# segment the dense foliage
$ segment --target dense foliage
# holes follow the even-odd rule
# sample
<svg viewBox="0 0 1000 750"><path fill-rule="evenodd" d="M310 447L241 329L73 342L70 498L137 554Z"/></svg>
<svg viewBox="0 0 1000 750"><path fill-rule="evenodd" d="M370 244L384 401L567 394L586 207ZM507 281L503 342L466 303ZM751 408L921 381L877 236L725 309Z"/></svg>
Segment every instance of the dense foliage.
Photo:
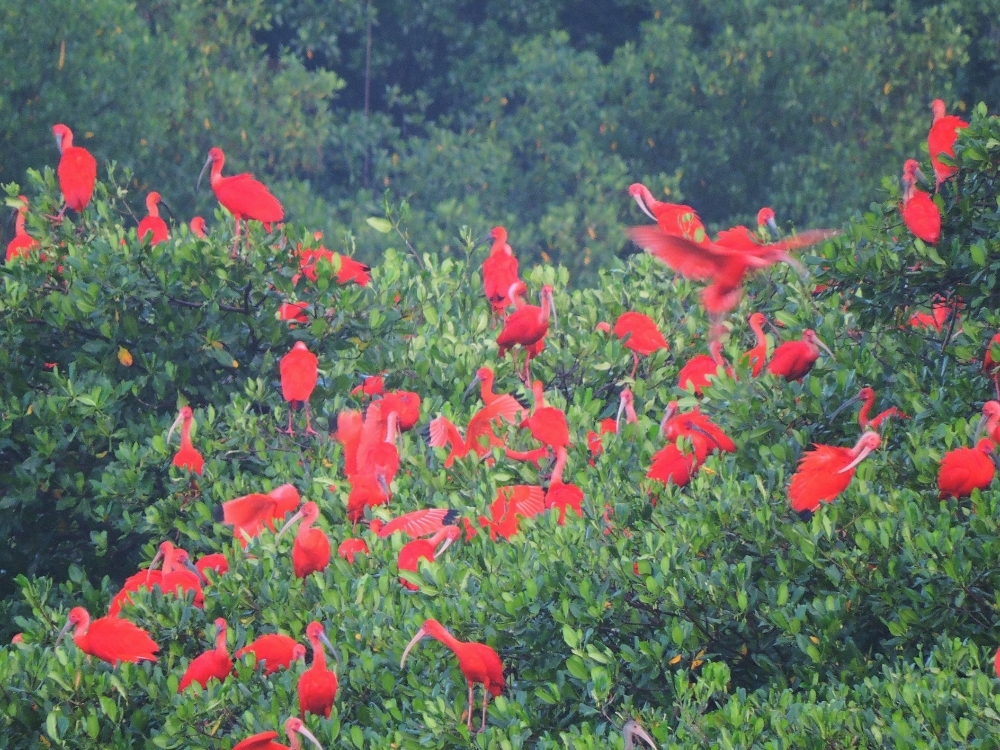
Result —
<svg viewBox="0 0 1000 750"><path fill-rule="evenodd" d="M339 652L340 693L331 720L310 716L307 723L327 747L455 747L467 745L465 680L441 645L426 645L400 670L399 653L424 618L437 617L461 638L489 643L501 654L508 677L506 694L491 704L487 731L471 742L483 748L616 746L623 720L637 715L663 747L995 747L1000 742L991 658L997 644L998 494L990 489L961 501L939 501L934 476L944 451L970 442L982 402L993 395L979 358L997 323L993 298L1000 243L996 230L1000 124L980 109L957 147L958 178L941 189L946 228L936 249L914 240L899 221L896 194L807 257L811 278L783 267L758 276L736 315L725 355L733 362L750 344L745 314L759 308L779 323L781 339L811 327L835 348L801 383L750 377L745 365L707 389L700 408L737 440L737 453L712 457L687 488L663 487L644 478L666 402L696 403L675 386L679 366L702 349L707 324L691 285L644 255L602 271L594 287L569 290L566 267L538 266L523 274L532 290L552 283L560 319L532 367L550 401L566 409L574 440L567 477L584 491L583 517L542 514L508 542L480 531L413 576L416 592L403 588L395 562L400 543L346 522L342 448L329 437L338 411L360 404L350 392L364 373L385 372L387 386L413 389L423 397L421 424L442 412L464 422L477 406L461 394L480 364L496 367L499 391L525 395L508 360L499 362L479 270L484 251L467 229L446 255L416 233L404 244L389 222L375 219L367 230L386 247L368 288L333 283L325 260L315 283L301 276L293 248L316 242L294 223L268 237L255 227L246 259L230 257L230 222L220 212L211 238L199 240L175 223L171 241L150 248L130 230L131 179L110 176L82 217L51 223L60 200L52 171L28 173L28 186L8 185L6 194L29 196L28 231L41 242L40 254L4 266L0 316L0 460L2 564L21 589L6 601L6 636L21 629L24 643L0 649L0 746L224 748L297 712L295 685L302 666L265 678L244 660L224 683L175 695L187 661L206 648L216 616L229 621L231 652L266 631L302 636L307 622L321 619ZM55 639L71 605L102 614L122 578L150 559L165 538L196 554L223 551L231 569L206 588L204 610L160 593L138 594L123 614L149 630L162 649L158 664L108 666ZM290 539L264 533L244 551L212 513L221 502L288 482L321 507L321 524L335 544L353 533L366 539L372 554L299 580L291 576ZM538 484L545 474L529 464L461 460L448 470L416 430L402 439L402 467L383 517L426 507L451 507L475 523L504 484ZM889 425L880 451L862 465L849 488L805 523L789 510L786 489L799 455L813 442L850 446L859 434L853 413L833 410L865 384L912 417ZM280 435L288 413L278 385L278 360L299 339L318 354L322 378L311 400L319 437ZM632 382L629 350L594 327L634 308L658 320L671 346L646 360ZM207 457L203 477L172 468L165 433L182 402L196 409L195 445ZM584 434L617 407L616 391L627 383L635 394L640 421L605 439L605 451L590 468ZM908 326L910 315L933 304L934 293L966 305L939 330ZM309 302L308 323L291 325L276 318L285 299ZM509 444L527 448L525 433L509 427Z"/></svg>
<svg viewBox="0 0 1000 750"><path fill-rule="evenodd" d="M365 258L376 258L380 246L363 227L388 190L392 203L409 202L412 231L453 252L459 225L481 233L497 222L519 226L521 255L539 261L545 253L571 270L571 283L588 282L626 246L618 227L638 216L618 201L623 181L642 178L655 192L691 202L706 220L717 224L749 218L762 205L774 205L781 224L836 224L881 195L880 179L918 152L932 97L943 97L954 111L981 99L994 109L998 102L997 0L843 2L603 0L536 0L532 2L465 0L343 0L333 6L325 2L179 0L47 0L11 5L0 21L0 105L7 114L0 126L0 179L9 181L52 159L51 123L65 121L102 161L115 159L135 172L131 205L137 212L145 189L156 189L184 216L212 205L207 191L195 200L190 188L209 146L223 147L235 171L250 170L278 185L293 218L337 237L352 231Z"/></svg>

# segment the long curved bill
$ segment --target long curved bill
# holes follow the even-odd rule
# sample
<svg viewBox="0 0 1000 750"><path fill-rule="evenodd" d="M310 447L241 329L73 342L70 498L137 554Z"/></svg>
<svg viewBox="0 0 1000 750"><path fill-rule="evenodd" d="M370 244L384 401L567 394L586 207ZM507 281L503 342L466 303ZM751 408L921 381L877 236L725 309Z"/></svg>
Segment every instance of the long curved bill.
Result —
<svg viewBox="0 0 1000 750"><path fill-rule="evenodd" d="M665 435L667 425L670 420L678 411L676 404L672 402L667 408L661 421L659 433L661 437Z"/></svg>
<svg viewBox="0 0 1000 750"><path fill-rule="evenodd" d="M400 661L400 668L403 668L407 657L412 648L427 634L425 630L422 626L414 636L405 648Z"/></svg>
<svg viewBox="0 0 1000 750"><path fill-rule="evenodd" d="M831 420L844 410L844 409L857 402L860 401L860 397L856 395L843 402L843 403L827 418Z"/></svg>
<svg viewBox="0 0 1000 750"><path fill-rule="evenodd" d="M626 406L625 399L621 398L620 402L616 417L616 433L620 428L620 422Z"/></svg>
<svg viewBox="0 0 1000 750"><path fill-rule="evenodd" d="M54 646L59 646L60 642L73 625L72 621L67 620L67 622L58 635Z"/></svg>
<svg viewBox="0 0 1000 750"><path fill-rule="evenodd" d="M183 418L181 414L178 414L177 418L174 421L169 429L167 437L166 442L169 445L172 435L177 428L182 422Z"/></svg>
<svg viewBox="0 0 1000 750"><path fill-rule="evenodd" d="M444 553L449 546L453 543L454 539L451 537L446 537L442 545L435 553L435 557L439 556Z"/></svg>
<svg viewBox="0 0 1000 750"><path fill-rule="evenodd" d="M651 219L655 222L657 219L651 212L645 204L641 197L638 195L634 195L632 196L642 211Z"/></svg>
<svg viewBox="0 0 1000 750"><path fill-rule="evenodd" d="M625 725L624 732L627 738L638 736L651 746L653 750L657 750L657 746L653 740L643 727L637 722L633 720L629 722Z"/></svg>
<svg viewBox="0 0 1000 750"><path fill-rule="evenodd" d="M387 482L386 477L381 473L376 474L376 479L380 487L387 498L391 495L389 486Z"/></svg>
<svg viewBox="0 0 1000 750"><path fill-rule="evenodd" d="M467 388L463 394L462 398L463 402L480 384L481 380L477 374Z"/></svg>
<svg viewBox="0 0 1000 750"><path fill-rule="evenodd" d="M875 448L865 447L851 463L836 473L844 473L853 469L865 459Z"/></svg>
<svg viewBox="0 0 1000 750"><path fill-rule="evenodd" d="M278 532L275 537L276 542L284 534L286 530L297 522L301 520L303 516L303 511L300 510L290 518Z"/></svg>
<svg viewBox="0 0 1000 750"><path fill-rule="evenodd" d="M557 313L554 301L553 293L549 291L548 296L550 307L551 314L554 326L558 326L558 320Z"/></svg>
<svg viewBox="0 0 1000 750"><path fill-rule="evenodd" d="M159 562L164 556L162 551L158 550L151 562L149 567L147 570L146 583L148 588L150 575L151 573Z"/></svg>
<svg viewBox="0 0 1000 750"><path fill-rule="evenodd" d="M187 569L196 576L199 581L207 582L207 580L189 558L186 558L183 563L186 569Z"/></svg>
<svg viewBox="0 0 1000 750"><path fill-rule="evenodd" d="M826 351L829 356L833 357L835 356L829 347L821 340L815 336L816 344Z"/></svg>
<svg viewBox="0 0 1000 750"><path fill-rule="evenodd" d="M205 173L210 166L212 161L210 156L206 161L199 175L198 180L196 186L196 191L200 188L200 184L203 178Z"/></svg>
<svg viewBox="0 0 1000 750"><path fill-rule="evenodd" d="M774 238L780 237L780 232L773 216L767 220L765 225L770 232Z"/></svg>
<svg viewBox="0 0 1000 750"><path fill-rule="evenodd" d="M304 726L297 729L297 733L303 736L309 740L318 750L323 750L323 748L316 737Z"/></svg>

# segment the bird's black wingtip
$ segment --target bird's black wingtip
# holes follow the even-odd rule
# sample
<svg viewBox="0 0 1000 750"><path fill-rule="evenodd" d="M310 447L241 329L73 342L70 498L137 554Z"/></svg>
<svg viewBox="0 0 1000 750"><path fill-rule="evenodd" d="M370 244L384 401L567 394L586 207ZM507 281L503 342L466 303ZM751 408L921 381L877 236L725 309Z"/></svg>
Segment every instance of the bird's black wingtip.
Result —
<svg viewBox="0 0 1000 750"><path fill-rule="evenodd" d="M213 521L220 523L223 522L224 517L224 513L223 509L221 505L217 505L212 508L212 515Z"/></svg>

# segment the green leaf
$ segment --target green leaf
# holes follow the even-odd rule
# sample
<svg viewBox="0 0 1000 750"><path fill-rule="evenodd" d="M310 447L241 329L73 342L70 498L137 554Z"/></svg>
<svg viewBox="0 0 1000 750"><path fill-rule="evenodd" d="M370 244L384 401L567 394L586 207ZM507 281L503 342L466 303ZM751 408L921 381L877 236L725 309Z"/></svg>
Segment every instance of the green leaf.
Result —
<svg viewBox="0 0 1000 750"><path fill-rule="evenodd" d="M384 234L392 231L393 227L392 223L387 219L379 217L370 217L366 219L367 224L377 231Z"/></svg>

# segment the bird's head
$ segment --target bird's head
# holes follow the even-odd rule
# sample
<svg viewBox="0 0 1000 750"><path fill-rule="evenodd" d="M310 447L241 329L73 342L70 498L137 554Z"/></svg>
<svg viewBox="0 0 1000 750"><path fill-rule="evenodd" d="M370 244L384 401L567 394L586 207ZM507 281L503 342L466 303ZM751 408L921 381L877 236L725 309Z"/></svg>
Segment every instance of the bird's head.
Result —
<svg viewBox="0 0 1000 750"><path fill-rule="evenodd" d="M540 299L544 302L546 299L548 302L553 321L556 325L558 324L555 305L554 303L553 288L550 284L544 284L540 293Z"/></svg>
<svg viewBox="0 0 1000 750"><path fill-rule="evenodd" d="M307 638L313 643L322 642L325 647L329 650L331 654L335 654L335 649L326 636L324 627L319 621L312 621L307 627L306 632Z"/></svg>
<svg viewBox="0 0 1000 750"><path fill-rule="evenodd" d="M62 639L69 630L74 627L79 627L86 628L89 624L90 620L90 616L87 610L82 607L75 607L70 610L67 622L58 635L55 646L58 646Z"/></svg>
<svg viewBox="0 0 1000 750"><path fill-rule="evenodd" d="M301 644L297 643L292 647L292 661L303 660L306 656L307 651L305 646Z"/></svg>
<svg viewBox="0 0 1000 750"><path fill-rule="evenodd" d="M508 237L508 231L502 226L496 226L490 230L490 236L494 241L506 243Z"/></svg>
<svg viewBox="0 0 1000 750"><path fill-rule="evenodd" d="M644 185L640 183L634 183L628 187L628 193L636 202L642 211L650 218L656 221L656 217L651 212L650 207L656 202L648 188Z"/></svg>
<svg viewBox="0 0 1000 750"><path fill-rule="evenodd" d="M72 131L65 124L57 124L53 126L52 131L57 143L57 145L61 153L67 148L72 147L73 136Z"/></svg>
<svg viewBox="0 0 1000 750"><path fill-rule="evenodd" d="M776 238L779 234L774 211L769 207L764 207L757 213L757 220L758 226L764 228Z"/></svg>
<svg viewBox="0 0 1000 750"><path fill-rule="evenodd" d="M835 355L833 353L829 348L817 335L813 329L807 329L803 332L802 339L805 341L824 350L832 357Z"/></svg>
<svg viewBox="0 0 1000 750"><path fill-rule="evenodd" d="M205 238L206 234L205 227L205 220L200 216L196 216L191 219L189 226L192 233L199 238Z"/></svg>
<svg viewBox="0 0 1000 750"><path fill-rule="evenodd" d="M633 748L634 737L638 737L642 739L651 746L653 750L657 750L657 746L650 736L638 721L630 720L622 728L625 748Z"/></svg>
<svg viewBox="0 0 1000 750"><path fill-rule="evenodd" d="M303 504L299 510L291 517L277 533L275 538L279 539L291 526L300 521L310 524L314 523L319 518L319 510L318 505L314 502L310 501Z"/></svg>
<svg viewBox="0 0 1000 750"><path fill-rule="evenodd" d="M933 115L933 123L945 116L946 112L946 106L944 101L940 99L934 99L930 105Z"/></svg>
<svg viewBox="0 0 1000 750"><path fill-rule="evenodd" d="M447 632L441 624L436 619L427 619L421 627L415 634L405 648L400 661L400 668L403 668L407 657L412 648L423 638L428 636L435 637L442 632Z"/></svg>
<svg viewBox="0 0 1000 750"><path fill-rule="evenodd" d="M199 190L201 181L206 171L214 164L220 164L220 170L223 163L224 165L225 157L223 152L219 147L214 147L209 150L207 159L199 175L195 190Z"/></svg>
<svg viewBox="0 0 1000 750"><path fill-rule="evenodd" d="M285 731L291 747L297 747L299 744L294 734L299 734L306 738L319 750L323 750L322 746L314 735L305 726L301 719L294 717L290 717L284 724Z"/></svg>
<svg viewBox="0 0 1000 750"><path fill-rule="evenodd" d="M853 469L865 459L869 454L880 446L881 438L877 432L868 430L864 433L855 445L850 452L854 459L846 466L836 473L844 473Z"/></svg>
<svg viewBox="0 0 1000 750"><path fill-rule="evenodd" d="M666 424L679 412L679 405L677 401L670 401L667 406L663 417L660 424L660 434L664 436L666 429Z"/></svg>
<svg viewBox="0 0 1000 750"><path fill-rule="evenodd" d="M193 409L189 406L184 406L179 410L178 415L172 424L169 430L166 442L169 444L172 435L176 428L182 425L187 425L193 421Z"/></svg>

